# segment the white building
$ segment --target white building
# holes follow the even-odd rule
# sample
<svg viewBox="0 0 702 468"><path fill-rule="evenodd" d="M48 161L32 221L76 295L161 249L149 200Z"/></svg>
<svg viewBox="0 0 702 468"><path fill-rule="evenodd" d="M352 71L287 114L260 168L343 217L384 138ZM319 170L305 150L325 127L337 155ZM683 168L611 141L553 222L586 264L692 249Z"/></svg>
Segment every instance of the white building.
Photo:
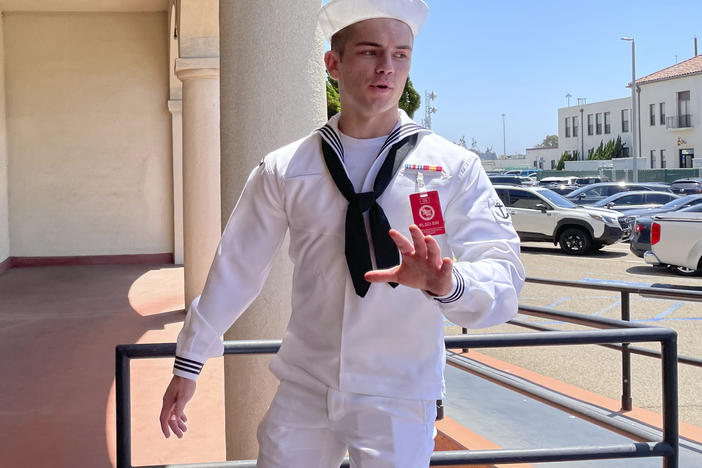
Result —
<svg viewBox="0 0 702 468"><path fill-rule="evenodd" d="M547 170L551 170L555 169L564 150L561 149L560 146L552 147L548 147L536 146L538 147L526 148L526 159L528 160L532 167Z"/></svg>
<svg viewBox="0 0 702 468"><path fill-rule="evenodd" d="M638 168L688 168L702 166L694 163L695 147L702 150L702 130L699 117L702 95L702 54L644 77L637 80L638 140L640 163ZM630 96L625 98L571 106L558 109L558 132L560 153L578 151L580 160L586 159L589 151L620 136L625 146L625 153L632 155L633 141ZM631 166L631 159L626 165Z"/></svg>
<svg viewBox="0 0 702 468"><path fill-rule="evenodd" d="M702 158L702 127L699 119L702 95L702 54L636 80L639 95L640 111L640 154L649 158L651 168L692 168L696 147L698 159Z"/></svg>
<svg viewBox="0 0 702 468"><path fill-rule="evenodd" d="M625 146L625 153L631 154L632 142L631 101L630 97L612 100L571 106L558 109L558 127L559 147L561 154L566 151L578 151L580 159L586 159L589 151L598 147L602 141L605 145L609 140L616 140L619 136Z"/></svg>

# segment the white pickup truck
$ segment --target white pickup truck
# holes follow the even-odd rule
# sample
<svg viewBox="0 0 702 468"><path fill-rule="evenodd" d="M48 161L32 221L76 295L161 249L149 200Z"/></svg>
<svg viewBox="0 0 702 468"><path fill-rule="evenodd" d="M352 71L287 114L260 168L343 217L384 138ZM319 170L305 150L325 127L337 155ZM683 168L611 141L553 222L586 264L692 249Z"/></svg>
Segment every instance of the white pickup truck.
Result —
<svg viewBox="0 0 702 468"><path fill-rule="evenodd" d="M651 228L651 250L644 253L644 260L650 265L664 265L683 275L696 275L702 273L702 213L690 212L673 212L654 216Z"/></svg>

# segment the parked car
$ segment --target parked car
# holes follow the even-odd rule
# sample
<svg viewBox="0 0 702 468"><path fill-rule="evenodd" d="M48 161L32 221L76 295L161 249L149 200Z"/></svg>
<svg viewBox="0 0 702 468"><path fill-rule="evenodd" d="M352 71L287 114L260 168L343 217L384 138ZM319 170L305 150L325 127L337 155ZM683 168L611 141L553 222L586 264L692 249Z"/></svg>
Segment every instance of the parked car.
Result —
<svg viewBox="0 0 702 468"><path fill-rule="evenodd" d="M658 183L641 183L619 182L603 182L589 185L578 189L566 195L569 200L579 205L583 205L592 204L609 196L625 191L641 190L660 191L664 191L671 192L670 187L664 184Z"/></svg>
<svg viewBox="0 0 702 468"><path fill-rule="evenodd" d="M623 213L628 214L629 210L638 210L650 208L657 208L669 202L680 198L676 195L669 192L645 191L628 191L618 193L610 196L588 206L592 206L602 208L613 209Z"/></svg>
<svg viewBox="0 0 702 468"><path fill-rule="evenodd" d="M564 177L545 177L541 179L538 183L539 186L549 188L562 185L575 185L576 181L577 181L578 177L572 176L568 176Z"/></svg>
<svg viewBox="0 0 702 468"><path fill-rule="evenodd" d="M589 176L587 177L580 177L576 179L574 184L578 187L582 187L588 185L596 183L609 182L609 178L605 176Z"/></svg>
<svg viewBox="0 0 702 468"><path fill-rule="evenodd" d="M534 185L535 181L529 177L525 177L514 175L506 175L488 175L493 184L504 184L522 186L530 186Z"/></svg>
<svg viewBox="0 0 702 468"><path fill-rule="evenodd" d="M671 183L671 189L673 193L682 194L689 194L702 193L702 178L685 178L683 179L677 179Z"/></svg>
<svg viewBox="0 0 702 468"><path fill-rule="evenodd" d="M515 170L510 170L505 172L506 175L516 175L524 177L530 177L535 178L537 175L538 171L535 169L528 169L524 170L514 169Z"/></svg>
<svg viewBox="0 0 702 468"><path fill-rule="evenodd" d="M691 195L687 195L673 200L657 208L648 208L637 210L631 210L626 212L627 215L636 217L643 216L651 216L663 213L680 210L702 203L702 194L695 194Z"/></svg>
<svg viewBox="0 0 702 468"><path fill-rule="evenodd" d="M577 206L562 196L546 188L534 187L521 187L505 185L496 185L495 189L505 206L506 211L512 218L512 222L521 240L551 242L555 245L558 244L565 253L573 255L582 255L599 249L603 246L614 243L629 235L627 222L621 214L611 210Z"/></svg>
<svg viewBox="0 0 702 468"><path fill-rule="evenodd" d="M700 273L702 269L702 213L696 212L679 212L663 214L654 216L650 231L651 245L651 250L644 252L644 259L648 264L657 265L665 265L681 275L695 275Z"/></svg>
<svg viewBox="0 0 702 468"><path fill-rule="evenodd" d="M636 218L632 229L632 233L630 241L630 251L639 257L643 258L646 251L651 251L651 241L650 236L651 226L653 222L653 216L642 216ZM702 214L702 204L696 204L698 205L689 206L676 211L678 213L698 213Z"/></svg>

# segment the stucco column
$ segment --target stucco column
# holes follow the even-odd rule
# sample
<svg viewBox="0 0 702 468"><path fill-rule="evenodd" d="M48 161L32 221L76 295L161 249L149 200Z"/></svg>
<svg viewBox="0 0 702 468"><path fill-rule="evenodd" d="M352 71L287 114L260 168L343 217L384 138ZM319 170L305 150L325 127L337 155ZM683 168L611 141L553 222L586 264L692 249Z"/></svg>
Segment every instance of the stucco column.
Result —
<svg viewBox="0 0 702 468"><path fill-rule="evenodd" d="M174 231L173 235L174 247L174 264L183 264L184 260L183 233L183 150L182 146L183 142L182 133L182 100L168 100L168 108L172 116L172 143L173 187L173 223Z"/></svg>
<svg viewBox="0 0 702 468"><path fill-rule="evenodd" d="M184 259L185 302L186 308L202 290L221 235L220 172L219 64L219 58L188 58L176 60L175 69L177 77L183 82L182 119L183 161L183 225Z"/></svg>
<svg viewBox="0 0 702 468"><path fill-rule="evenodd" d="M220 0L220 30L222 137L222 221L226 222L251 171L268 152L304 136L326 120L326 111L323 57L323 39L316 20L321 0L240 0L236 1ZM227 459L252 459L257 455L256 427L267 408L277 387L277 381L268 370L270 356L258 357L233 356L225 359ZM287 240L274 261L272 270L260 296L225 336L226 339L270 339L282 337L289 318L291 291L292 265L287 255Z"/></svg>

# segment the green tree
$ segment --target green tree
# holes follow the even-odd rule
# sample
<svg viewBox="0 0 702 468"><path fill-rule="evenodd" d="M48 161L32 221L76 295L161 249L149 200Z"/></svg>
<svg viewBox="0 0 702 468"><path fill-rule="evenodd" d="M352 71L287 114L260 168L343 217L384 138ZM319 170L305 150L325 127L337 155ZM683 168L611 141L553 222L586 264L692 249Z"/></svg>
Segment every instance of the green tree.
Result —
<svg viewBox="0 0 702 468"><path fill-rule="evenodd" d="M412 119L416 110L420 107L421 101L419 93L415 90L411 81L408 76L402 94L399 101L399 107L405 111ZM341 106L339 96L338 82L327 73L326 89L327 103L327 117L330 118L341 110Z"/></svg>
<svg viewBox="0 0 702 468"><path fill-rule="evenodd" d="M554 148L558 147L558 136L556 135L547 135L539 146L546 148Z"/></svg>
<svg viewBox="0 0 702 468"><path fill-rule="evenodd" d="M326 89L327 107L327 118L330 118L334 115L340 111L340 104L338 88L338 82L335 80L327 73Z"/></svg>
<svg viewBox="0 0 702 468"><path fill-rule="evenodd" d="M577 151L573 151L572 153L569 151L565 151L562 155L556 167L556 170L564 170L565 168L565 162L570 161L574 161L578 160L579 152Z"/></svg>
<svg viewBox="0 0 702 468"><path fill-rule="evenodd" d="M609 140L606 144L602 141L596 149L594 148L589 149L587 160L609 160L624 157L624 150L625 146L622 142L619 135L616 140Z"/></svg>
<svg viewBox="0 0 702 468"><path fill-rule="evenodd" d="M399 107L405 111L411 119L416 111L420 106L421 101L419 93L415 90L412 83L410 78L408 77L405 84L402 94L399 101Z"/></svg>

